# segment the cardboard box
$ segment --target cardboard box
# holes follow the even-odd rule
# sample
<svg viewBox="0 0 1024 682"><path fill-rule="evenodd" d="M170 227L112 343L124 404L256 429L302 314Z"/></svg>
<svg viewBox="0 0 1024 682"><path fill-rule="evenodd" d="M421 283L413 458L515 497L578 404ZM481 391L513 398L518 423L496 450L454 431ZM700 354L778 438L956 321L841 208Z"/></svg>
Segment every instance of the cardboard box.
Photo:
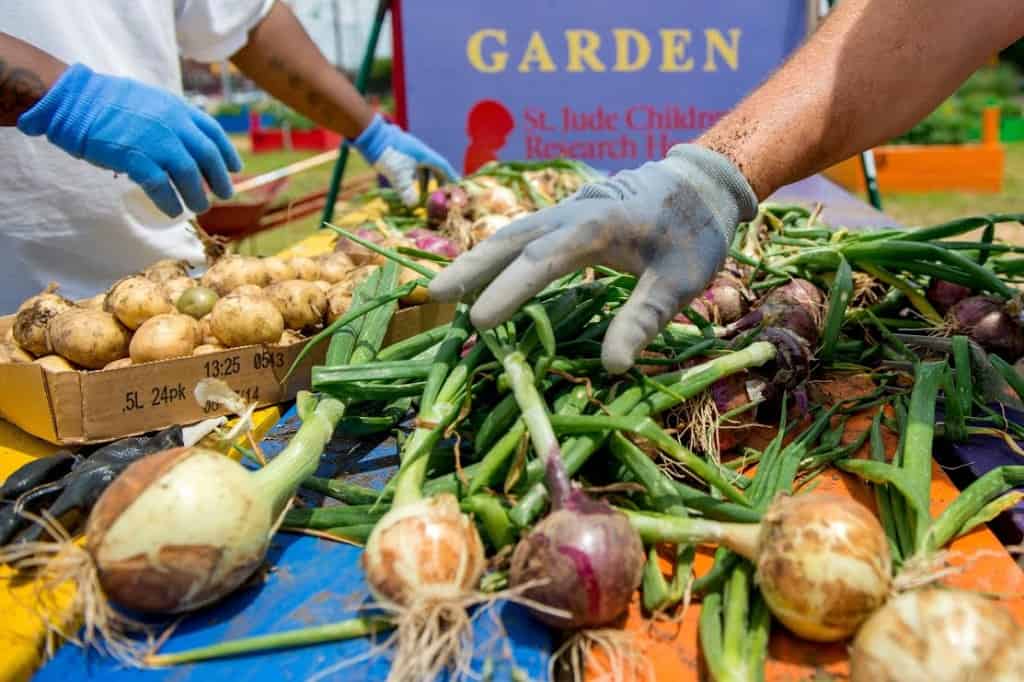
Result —
<svg viewBox="0 0 1024 682"><path fill-rule="evenodd" d="M286 382L281 381L305 344L300 343L285 347L247 346L195 357L188 357L110 370L66 372L51 372L36 364L0 364L0 416L33 435L58 445L75 445L102 442L161 429L176 424L185 425L227 412L221 408L207 409L197 403L193 391L200 380L208 377L221 379L248 401L265 406L292 400L298 391L309 388L310 368L323 360L328 343L324 342L306 358ZM453 305L428 304L398 311L389 328L384 344L392 343L451 320ZM4 334L13 322L13 315L0 319L0 334Z"/></svg>

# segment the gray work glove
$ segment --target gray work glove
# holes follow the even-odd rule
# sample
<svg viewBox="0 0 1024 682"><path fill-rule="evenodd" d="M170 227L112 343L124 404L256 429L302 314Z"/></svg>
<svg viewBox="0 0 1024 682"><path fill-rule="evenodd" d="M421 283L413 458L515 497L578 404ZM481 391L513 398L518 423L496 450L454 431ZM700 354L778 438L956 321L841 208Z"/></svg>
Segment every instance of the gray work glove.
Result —
<svg viewBox="0 0 1024 682"><path fill-rule="evenodd" d="M454 261L431 282L430 293L434 300L452 302L487 285L471 309L471 320L479 329L488 329L510 318L521 305L556 279L588 265L599 264L631 273L639 278L634 291L607 329L601 361L610 373L621 373L632 367L636 356L684 306L701 293L724 263L737 223L755 217L758 199L742 174L723 155L690 143L674 147L666 158L585 186L561 203L514 222Z"/></svg>

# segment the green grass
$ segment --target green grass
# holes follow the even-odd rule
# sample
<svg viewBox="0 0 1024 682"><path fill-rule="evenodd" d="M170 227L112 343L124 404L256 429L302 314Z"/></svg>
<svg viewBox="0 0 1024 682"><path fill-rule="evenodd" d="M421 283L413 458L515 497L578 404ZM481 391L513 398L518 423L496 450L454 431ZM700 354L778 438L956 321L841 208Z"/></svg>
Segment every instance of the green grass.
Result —
<svg viewBox="0 0 1024 682"><path fill-rule="evenodd" d="M997 212L1012 212L1024 210L1024 142L1007 143L1006 167L1003 191L999 193L943 192L921 193L882 193L883 211L904 225L930 225L965 216ZM1007 225L1000 227L998 234L999 238L1018 244L1024 244L1024 227Z"/></svg>
<svg viewBox="0 0 1024 682"><path fill-rule="evenodd" d="M238 252L247 255L269 256L277 253L314 233L319 225L320 213L318 212L282 226L257 234L242 240L238 243ZM316 155L321 152L301 151L279 151L256 153L251 152L247 136L233 136L232 140L235 144L244 163L243 174L250 176L258 175ZM286 201L324 190L328 187L334 164L328 163L292 176L283 192L278 195L276 202ZM364 173L369 169L366 161L357 153L350 153L346 169L346 178Z"/></svg>

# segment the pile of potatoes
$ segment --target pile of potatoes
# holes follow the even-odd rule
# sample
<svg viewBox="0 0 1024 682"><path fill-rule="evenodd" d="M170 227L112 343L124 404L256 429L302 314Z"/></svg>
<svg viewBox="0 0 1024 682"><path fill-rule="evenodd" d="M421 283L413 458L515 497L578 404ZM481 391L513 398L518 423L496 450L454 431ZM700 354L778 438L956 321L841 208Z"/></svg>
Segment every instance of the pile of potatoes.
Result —
<svg viewBox="0 0 1024 682"><path fill-rule="evenodd" d="M338 318L349 309L354 289L380 264L375 258L336 251L316 258L263 258L235 255L224 256L198 278L190 276L188 263L162 259L140 273L119 280L106 292L76 304L60 295L55 285L25 301L19 308L7 337L0 344L0 362L34 362L54 371L110 369L186 356L200 355L251 344L292 345ZM400 302L406 305L425 303L426 291L420 288ZM414 279L413 273L403 273L403 280Z"/></svg>

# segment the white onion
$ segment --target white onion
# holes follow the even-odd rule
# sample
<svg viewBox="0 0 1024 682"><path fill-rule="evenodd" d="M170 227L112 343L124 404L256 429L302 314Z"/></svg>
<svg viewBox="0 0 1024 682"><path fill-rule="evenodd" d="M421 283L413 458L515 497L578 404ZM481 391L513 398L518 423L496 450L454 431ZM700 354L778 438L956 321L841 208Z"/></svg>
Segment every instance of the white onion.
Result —
<svg viewBox="0 0 1024 682"><path fill-rule="evenodd" d="M973 593L936 588L927 588L899 595L879 610L864 624L854 641L851 651L851 682L1015 682L1024 679L1024 637L1008 611L998 603Z"/></svg>

